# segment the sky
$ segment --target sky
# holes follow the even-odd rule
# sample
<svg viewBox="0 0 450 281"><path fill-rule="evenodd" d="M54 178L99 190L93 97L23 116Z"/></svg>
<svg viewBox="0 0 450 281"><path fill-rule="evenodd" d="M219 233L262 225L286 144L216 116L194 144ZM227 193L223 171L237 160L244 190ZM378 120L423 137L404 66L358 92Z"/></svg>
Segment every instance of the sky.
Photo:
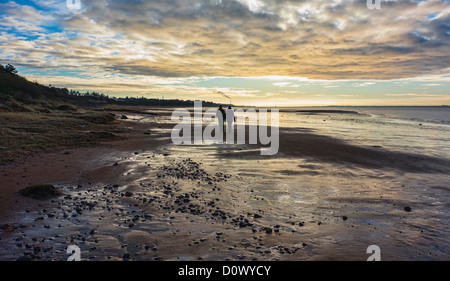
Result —
<svg viewBox="0 0 450 281"><path fill-rule="evenodd" d="M437 105L450 104L450 0L380 0L381 9L367 9L366 0L143 0L122 1L114 0L80 0L80 9L76 9L65 0L36 0L18 1L0 0L0 63L14 65L28 80L81 91L95 91L118 97L176 98L187 100L199 99L223 103L230 102L221 92L231 98L233 104L266 106L331 105Z"/></svg>

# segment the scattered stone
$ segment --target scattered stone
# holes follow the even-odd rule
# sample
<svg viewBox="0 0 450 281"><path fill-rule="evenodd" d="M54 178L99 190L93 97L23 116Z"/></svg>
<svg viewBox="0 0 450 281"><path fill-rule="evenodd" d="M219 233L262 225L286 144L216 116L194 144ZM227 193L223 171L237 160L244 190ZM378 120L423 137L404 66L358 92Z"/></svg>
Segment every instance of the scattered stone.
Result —
<svg viewBox="0 0 450 281"><path fill-rule="evenodd" d="M411 207L407 206L405 208L404 206L404 211L409 212L413 211L412 210Z"/></svg>
<svg viewBox="0 0 450 281"><path fill-rule="evenodd" d="M47 184L43 184L41 185L36 185L25 188L19 191L19 193L23 196L28 197L39 200L47 200L54 197L61 195L61 192L56 188L52 185Z"/></svg>
<svg viewBox="0 0 450 281"><path fill-rule="evenodd" d="M343 220L345 221L349 218L347 216L343 216Z"/></svg>
<svg viewBox="0 0 450 281"><path fill-rule="evenodd" d="M240 221L239 223L239 227L247 227L248 225L248 223L244 221Z"/></svg>

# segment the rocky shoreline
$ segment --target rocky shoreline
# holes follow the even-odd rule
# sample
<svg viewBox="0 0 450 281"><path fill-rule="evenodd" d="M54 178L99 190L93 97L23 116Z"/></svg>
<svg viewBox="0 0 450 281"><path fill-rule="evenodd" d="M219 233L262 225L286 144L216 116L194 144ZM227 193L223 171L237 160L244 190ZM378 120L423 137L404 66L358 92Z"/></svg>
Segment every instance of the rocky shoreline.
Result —
<svg viewBox="0 0 450 281"><path fill-rule="evenodd" d="M60 198L52 199L49 207L36 210L25 210L21 223L0 225L1 230L9 234L0 241L5 251L10 252L12 259L24 261L37 260L63 260L67 257L63 245L76 245L82 249L82 258L86 260L157 260L176 259L181 253L171 253L172 249L167 249L158 241L162 234L175 241L178 232L183 232L183 223L196 221L201 224L208 224L207 228L216 228L211 233L191 234L190 240L183 240L184 247L191 248L208 245L211 249L189 259L207 259L207 254L223 246L231 255L224 260L254 260L270 258L272 254L281 255L293 254L308 245L304 243L297 245L265 245L263 237L269 235L280 235L283 230L279 225L265 225L258 220L265 215L262 211L242 213L236 213L220 204L221 192L232 175L220 173L210 174L203 169L201 164L189 158L169 161L153 171L154 180L140 181L137 187L124 187L119 184L82 186L59 186L63 194ZM244 238L236 242L235 231L246 234ZM183 185L196 186L189 192ZM228 245L228 237L232 237L233 243ZM128 237L122 241L116 237ZM157 229L152 231L145 231L145 229ZM159 155L160 159L168 156ZM301 223L296 223L299 228ZM151 237L156 232L155 238ZM110 239L113 243L107 243Z"/></svg>

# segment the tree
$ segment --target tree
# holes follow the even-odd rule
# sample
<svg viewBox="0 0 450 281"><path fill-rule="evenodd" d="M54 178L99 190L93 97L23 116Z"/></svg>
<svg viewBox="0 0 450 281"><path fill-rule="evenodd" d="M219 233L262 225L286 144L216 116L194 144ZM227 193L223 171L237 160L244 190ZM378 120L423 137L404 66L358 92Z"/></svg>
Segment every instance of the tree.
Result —
<svg viewBox="0 0 450 281"><path fill-rule="evenodd" d="M16 75L18 72L16 68L10 64L5 65L7 66L3 66L0 68L8 73L10 73Z"/></svg>

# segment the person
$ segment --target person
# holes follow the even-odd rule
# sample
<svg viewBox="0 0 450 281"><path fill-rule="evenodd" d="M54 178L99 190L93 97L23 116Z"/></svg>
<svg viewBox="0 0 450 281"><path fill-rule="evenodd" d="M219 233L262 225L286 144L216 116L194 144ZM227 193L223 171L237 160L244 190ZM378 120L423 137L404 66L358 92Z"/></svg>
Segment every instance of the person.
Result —
<svg viewBox="0 0 450 281"><path fill-rule="evenodd" d="M218 110L216 114L216 117L219 121L219 128L220 126L221 130L223 130L224 124L224 122L226 118L226 113L224 109L223 110L222 105L220 105Z"/></svg>
<svg viewBox="0 0 450 281"><path fill-rule="evenodd" d="M226 130L227 136L227 142L229 142L233 143L234 130L234 126L233 121L236 121L236 119L234 115L234 110L229 106L226 112L226 118L227 126Z"/></svg>
<svg viewBox="0 0 450 281"><path fill-rule="evenodd" d="M229 106L226 112L226 120L228 128L228 132L229 130L230 132L233 125L233 121L236 121L236 119L234 115L234 110Z"/></svg>

